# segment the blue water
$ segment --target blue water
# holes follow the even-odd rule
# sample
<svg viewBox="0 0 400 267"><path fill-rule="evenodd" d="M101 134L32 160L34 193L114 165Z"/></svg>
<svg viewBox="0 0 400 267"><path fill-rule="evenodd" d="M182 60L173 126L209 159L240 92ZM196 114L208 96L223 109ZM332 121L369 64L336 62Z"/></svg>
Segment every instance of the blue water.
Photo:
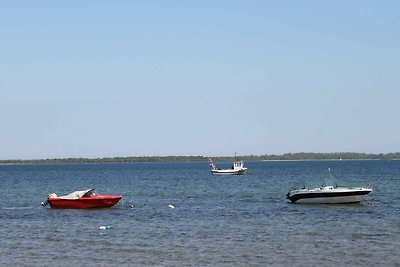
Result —
<svg viewBox="0 0 400 267"><path fill-rule="evenodd" d="M3 266L239 266L400 266L400 257L398 251L400 247L400 161L299 161L295 162L245 162L250 172L243 176L211 176L206 162L186 163L69 164L15 165L0 165L1 199L0 205L0 261ZM326 179L342 185L371 185L373 189L368 201L351 205L304 205L288 203L285 196L288 190L297 186L320 186ZM110 209L82 210L55 210L39 205L49 193L55 192L60 195L93 187L102 194L123 194L123 201ZM111 224L114 228L100 231L99 226ZM330 167L332 176L327 172Z"/></svg>

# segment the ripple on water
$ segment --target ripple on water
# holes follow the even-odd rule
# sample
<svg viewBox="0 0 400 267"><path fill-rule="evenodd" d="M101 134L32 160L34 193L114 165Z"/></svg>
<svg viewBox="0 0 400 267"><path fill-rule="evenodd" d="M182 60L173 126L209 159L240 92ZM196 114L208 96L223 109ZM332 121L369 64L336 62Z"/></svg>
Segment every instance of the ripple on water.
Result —
<svg viewBox="0 0 400 267"><path fill-rule="evenodd" d="M400 187L400 179L394 175L400 172L400 162L251 162L251 175L239 177L212 177L202 163L162 164L115 164L15 166L6 170L0 166L0 176L7 189L0 207L1 260L4 266L41 266L49 264L60 266L86 265L108 266L347 266L397 266L400 260L397 250L400 245L400 206L396 189ZM366 203L358 205L302 205L290 204L285 198L286 193L293 185L302 184L307 177L317 176L328 167L338 168L356 183L360 170L374 186L372 206ZM135 209L123 204L110 209L90 210L57 210L41 207L40 203L48 193L91 187L105 193L123 193L125 203L135 203ZM113 224L113 229L100 231L99 226ZM15 195L24 195L23 199L15 200ZM175 204L175 209L168 208L169 204Z"/></svg>

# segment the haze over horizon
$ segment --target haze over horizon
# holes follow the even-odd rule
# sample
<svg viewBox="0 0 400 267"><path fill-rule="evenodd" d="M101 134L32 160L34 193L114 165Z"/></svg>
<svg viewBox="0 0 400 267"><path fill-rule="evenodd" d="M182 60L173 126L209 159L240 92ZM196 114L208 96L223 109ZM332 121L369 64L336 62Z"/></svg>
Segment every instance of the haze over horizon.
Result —
<svg viewBox="0 0 400 267"><path fill-rule="evenodd" d="M65 2L21 1L0 3L0 111L2 115L0 137L0 159L93 158L109 157L191 155L212 156L255 155L305 152L326 153L336 152L387 153L400 151L400 126L398 122L400 91L400 35L400 1L284 1L224 1L177 1L115 2L90 0Z"/></svg>

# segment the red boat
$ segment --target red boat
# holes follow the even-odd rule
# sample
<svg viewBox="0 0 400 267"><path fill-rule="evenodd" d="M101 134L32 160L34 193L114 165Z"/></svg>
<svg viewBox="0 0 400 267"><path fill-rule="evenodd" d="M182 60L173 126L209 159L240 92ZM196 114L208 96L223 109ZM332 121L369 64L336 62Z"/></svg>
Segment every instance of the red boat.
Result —
<svg viewBox="0 0 400 267"><path fill-rule="evenodd" d="M101 208L108 208L113 206L123 197L120 195L101 195L96 193L94 189L87 189L89 190L76 191L64 196L58 196L54 193L50 194L45 202L42 202L43 207L49 203L51 208L68 209L78 209Z"/></svg>

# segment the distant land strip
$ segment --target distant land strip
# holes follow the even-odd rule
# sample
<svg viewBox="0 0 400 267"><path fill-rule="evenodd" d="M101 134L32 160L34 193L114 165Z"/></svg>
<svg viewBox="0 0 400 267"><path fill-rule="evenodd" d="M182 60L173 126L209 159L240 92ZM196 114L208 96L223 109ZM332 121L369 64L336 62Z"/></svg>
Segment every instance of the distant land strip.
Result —
<svg viewBox="0 0 400 267"><path fill-rule="evenodd" d="M373 154L349 152L321 153L303 153L287 153L280 155L249 155L237 156L237 159L248 161L269 161L286 160L284 161L293 160L400 160L400 152ZM24 160L0 160L0 164L22 164L53 163L121 163L144 162L192 162L207 161L209 157L203 156L133 156L131 157L116 157L94 158L71 158ZM235 157L216 156L212 157L214 161L223 162L232 162Z"/></svg>

